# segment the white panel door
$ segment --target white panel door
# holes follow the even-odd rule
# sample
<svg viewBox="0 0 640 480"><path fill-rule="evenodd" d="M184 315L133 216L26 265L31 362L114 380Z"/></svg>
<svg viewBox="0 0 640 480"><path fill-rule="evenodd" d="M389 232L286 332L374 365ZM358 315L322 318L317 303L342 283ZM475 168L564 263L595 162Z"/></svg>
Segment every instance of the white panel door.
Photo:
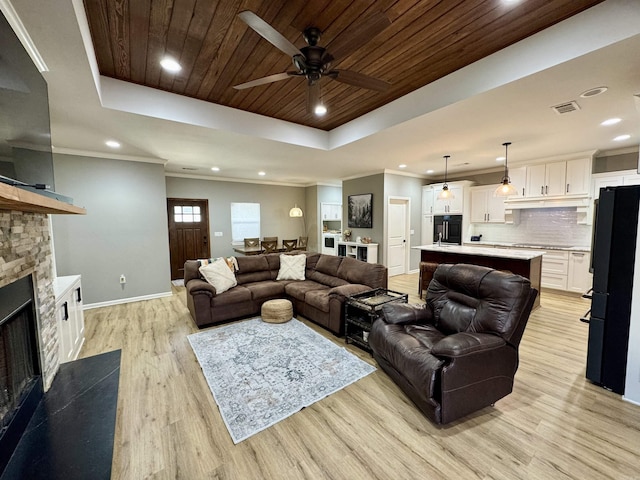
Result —
<svg viewBox="0 0 640 480"><path fill-rule="evenodd" d="M388 207L388 222L387 259L388 275L392 276L406 273L406 250L407 246L406 237L406 218L407 206L406 201L390 200Z"/></svg>

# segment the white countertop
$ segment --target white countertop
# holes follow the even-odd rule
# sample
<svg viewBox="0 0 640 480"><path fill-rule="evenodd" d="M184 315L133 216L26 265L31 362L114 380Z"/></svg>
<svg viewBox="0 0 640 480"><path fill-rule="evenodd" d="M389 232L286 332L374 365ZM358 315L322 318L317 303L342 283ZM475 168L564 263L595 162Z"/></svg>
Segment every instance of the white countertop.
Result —
<svg viewBox="0 0 640 480"><path fill-rule="evenodd" d="M498 258L502 258L522 260L530 260L541 256L545 254L544 250L518 249L500 248L500 249L484 247L452 245L440 246L434 244L432 245L424 245L411 248L424 251L428 251L448 253L463 255L474 255Z"/></svg>
<svg viewBox="0 0 640 480"><path fill-rule="evenodd" d="M490 241L469 241L464 243L465 246L475 247L490 246L513 248L523 248L541 250L553 250L572 251L589 252L591 247L583 246L542 245L538 243L533 243L529 244L525 243L514 243Z"/></svg>

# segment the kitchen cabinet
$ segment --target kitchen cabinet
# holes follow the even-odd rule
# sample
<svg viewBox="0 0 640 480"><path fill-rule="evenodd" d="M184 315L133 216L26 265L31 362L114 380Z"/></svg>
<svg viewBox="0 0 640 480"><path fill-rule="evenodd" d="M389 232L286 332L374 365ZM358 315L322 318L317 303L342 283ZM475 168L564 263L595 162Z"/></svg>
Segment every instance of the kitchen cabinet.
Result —
<svg viewBox="0 0 640 480"><path fill-rule="evenodd" d="M78 356L84 341L84 320L81 281L81 275L73 275L69 276L58 277L54 279L54 291L56 311L56 319L58 327L59 339L59 359L61 363L75 360Z"/></svg>
<svg viewBox="0 0 640 480"><path fill-rule="evenodd" d="M542 260L541 285L543 287L552 288L562 290L567 290L568 268L568 251L546 250Z"/></svg>
<svg viewBox="0 0 640 480"><path fill-rule="evenodd" d="M527 166L527 176L525 193L525 197L532 198L536 198L556 196L589 195L589 190L591 171L591 158L582 158L564 161L535 165Z"/></svg>
<svg viewBox="0 0 640 480"><path fill-rule="evenodd" d="M640 175L634 170L626 170L624 171L612 172L597 174L593 174L592 179L591 192L594 199L599 198L600 190L602 188L610 186L633 185L640 185Z"/></svg>
<svg viewBox="0 0 640 480"><path fill-rule="evenodd" d="M585 293L592 288L593 278L592 274L589 272L590 262L590 256L589 252L569 252L568 259L568 267L567 290L578 293Z"/></svg>
<svg viewBox="0 0 640 480"><path fill-rule="evenodd" d="M505 223L505 218L504 197L495 197L494 194L496 188L493 184L492 186L473 187L470 189L471 209L471 223Z"/></svg>
<svg viewBox="0 0 640 480"><path fill-rule="evenodd" d="M511 196L508 198L517 198L525 196L526 185L527 171L527 166L515 168L510 168L509 171L510 183L515 187L518 192L518 196Z"/></svg>
<svg viewBox="0 0 640 480"><path fill-rule="evenodd" d="M424 245L433 243L434 228L433 219L433 215L422 215L421 236L421 244Z"/></svg>
<svg viewBox="0 0 640 480"><path fill-rule="evenodd" d="M326 203L321 203L321 212L322 220L341 221L342 217L342 204Z"/></svg>
<svg viewBox="0 0 640 480"><path fill-rule="evenodd" d="M581 159L574 159L566 162L566 182L565 195L588 195L590 190L591 170L591 162L589 158L585 158Z"/></svg>
<svg viewBox="0 0 640 480"><path fill-rule="evenodd" d="M438 196L442 188L443 184L437 184L433 185L433 196L434 200L433 213L438 215L445 214L463 214L464 187L461 185L453 183L448 183L448 187L452 195L449 199L439 199Z"/></svg>
<svg viewBox="0 0 640 480"><path fill-rule="evenodd" d="M422 187L422 215L430 215L434 213L434 190L433 186L430 185Z"/></svg>

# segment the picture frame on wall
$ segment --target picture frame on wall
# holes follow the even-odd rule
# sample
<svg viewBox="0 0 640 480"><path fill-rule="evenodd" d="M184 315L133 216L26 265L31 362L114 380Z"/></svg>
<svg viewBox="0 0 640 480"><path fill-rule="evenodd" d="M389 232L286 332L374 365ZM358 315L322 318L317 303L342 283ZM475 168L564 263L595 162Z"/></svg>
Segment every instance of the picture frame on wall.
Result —
<svg viewBox="0 0 640 480"><path fill-rule="evenodd" d="M349 195L348 198L348 209L347 213L348 217L348 228L372 228L372 193L365 194Z"/></svg>

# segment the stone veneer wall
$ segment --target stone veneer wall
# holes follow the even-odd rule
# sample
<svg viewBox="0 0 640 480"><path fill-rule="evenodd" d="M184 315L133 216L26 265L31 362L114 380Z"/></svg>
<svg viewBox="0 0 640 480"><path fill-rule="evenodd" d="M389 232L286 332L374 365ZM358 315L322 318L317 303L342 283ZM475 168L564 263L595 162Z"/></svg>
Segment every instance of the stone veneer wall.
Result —
<svg viewBox="0 0 640 480"><path fill-rule="evenodd" d="M0 211L0 288L32 273L37 296L38 330L40 341L40 352L44 386L45 390L49 388L59 367L58 346L58 332L55 314L55 300L53 286L53 260L48 215L44 214L13 211Z"/></svg>

